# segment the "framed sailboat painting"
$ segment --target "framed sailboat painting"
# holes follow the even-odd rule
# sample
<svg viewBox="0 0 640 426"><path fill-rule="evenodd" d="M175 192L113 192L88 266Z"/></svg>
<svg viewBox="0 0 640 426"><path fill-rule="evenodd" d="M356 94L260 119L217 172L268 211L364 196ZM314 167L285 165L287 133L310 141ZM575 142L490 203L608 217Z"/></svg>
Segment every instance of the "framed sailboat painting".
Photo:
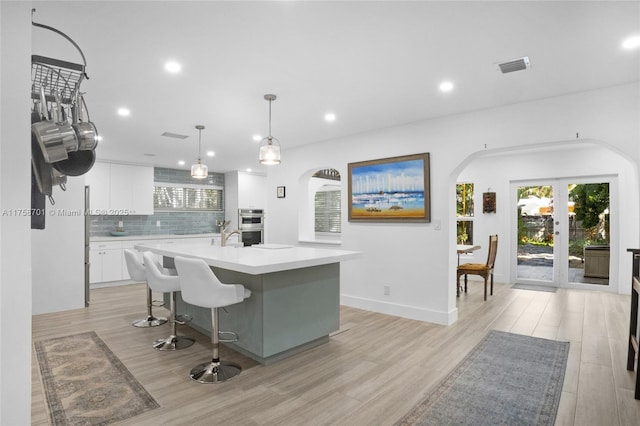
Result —
<svg viewBox="0 0 640 426"><path fill-rule="evenodd" d="M365 221L430 222L430 192L429 169L429 153L417 154L351 163L348 164L348 189L349 193L348 216L348 221Z"/></svg>

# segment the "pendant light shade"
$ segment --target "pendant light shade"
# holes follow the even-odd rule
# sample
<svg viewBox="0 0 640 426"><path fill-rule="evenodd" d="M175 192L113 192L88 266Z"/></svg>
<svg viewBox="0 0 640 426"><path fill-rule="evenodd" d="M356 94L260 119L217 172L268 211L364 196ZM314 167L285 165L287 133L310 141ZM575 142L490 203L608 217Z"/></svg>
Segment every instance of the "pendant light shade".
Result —
<svg viewBox="0 0 640 426"><path fill-rule="evenodd" d="M196 164L191 165L191 176L196 179L205 179L208 175L208 167L204 164L202 164L200 155L201 149L201 131L206 127L202 125L196 125L196 129L198 129L199 133L199 139L198 158Z"/></svg>
<svg viewBox="0 0 640 426"><path fill-rule="evenodd" d="M271 102L277 99L276 95L268 94L263 96L269 103L269 136L265 138L260 142L259 149L259 161L263 164L270 165L279 164L281 161L281 156L280 154L281 150L279 141L271 135Z"/></svg>

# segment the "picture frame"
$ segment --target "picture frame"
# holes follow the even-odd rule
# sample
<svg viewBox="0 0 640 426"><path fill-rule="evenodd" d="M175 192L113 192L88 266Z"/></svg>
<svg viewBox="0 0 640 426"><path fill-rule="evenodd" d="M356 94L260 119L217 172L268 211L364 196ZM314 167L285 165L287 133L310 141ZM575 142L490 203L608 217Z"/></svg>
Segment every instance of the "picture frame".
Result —
<svg viewBox="0 0 640 426"><path fill-rule="evenodd" d="M494 192L487 192L483 193L483 213L496 213L496 193Z"/></svg>
<svg viewBox="0 0 640 426"><path fill-rule="evenodd" d="M278 186L277 189L277 198L285 198L286 194L286 191L285 186Z"/></svg>
<svg viewBox="0 0 640 426"><path fill-rule="evenodd" d="M430 158L429 153L416 154L358 162L348 163L348 221L353 222L359 221L366 222L430 222Z"/></svg>

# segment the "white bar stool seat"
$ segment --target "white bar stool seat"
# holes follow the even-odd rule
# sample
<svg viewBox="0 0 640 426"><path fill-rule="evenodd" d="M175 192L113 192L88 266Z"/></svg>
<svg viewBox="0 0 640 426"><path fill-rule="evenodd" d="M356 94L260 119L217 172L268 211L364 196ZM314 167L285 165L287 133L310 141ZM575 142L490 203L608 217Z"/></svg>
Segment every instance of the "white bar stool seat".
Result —
<svg viewBox="0 0 640 426"><path fill-rule="evenodd" d="M163 351L184 349L190 346L194 343L193 339L182 336L177 336L176 331L176 323L183 323L176 320L175 293L181 290L181 281L179 276L164 275L161 271L161 267L151 253L145 252L143 256L148 283L152 290L165 293L170 293L170 316L169 321L171 325L171 335L164 339L157 340L153 345L155 349Z"/></svg>
<svg viewBox="0 0 640 426"><path fill-rule="evenodd" d="M163 317L154 317L152 311L152 291L147 282L146 271L142 259L141 253L128 249L124 249L124 255L128 272L131 279L137 282L145 282L147 290L147 317L143 319L137 320L132 323L133 326L142 328L158 326L167 322L167 319Z"/></svg>
<svg viewBox="0 0 640 426"><path fill-rule="evenodd" d="M235 339L222 341L238 341L237 333L219 331L218 308L242 302L251 295L251 291L240 284L222 284L206 262L200 259L193 259L175 256L175 264L181 283L182 297L186 302L196 306L211 308L212 312L212 331L211 335L212 347L212 358L211 362L202 363L191 369L190 378L200 383L219 383L230 379L240 374L241 368L238 364L219 360L219 334L227 333L235 335Z"/></svg>

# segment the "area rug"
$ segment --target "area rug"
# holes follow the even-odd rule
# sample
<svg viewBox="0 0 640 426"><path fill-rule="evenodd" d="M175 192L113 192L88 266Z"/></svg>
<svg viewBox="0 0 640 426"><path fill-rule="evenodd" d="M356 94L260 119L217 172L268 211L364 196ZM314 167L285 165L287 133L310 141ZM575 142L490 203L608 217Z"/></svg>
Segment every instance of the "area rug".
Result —
<svg viewBox="0 0 640 426"><path fill-rule="evenodd" d="M510 288L517 289L528 290L537 291L550 292L554 293L558 290L557 289L556 287L545 286L541 285L527 284L516 283Z"/></svg>
<svg viewBox="0 0 640 426"><path fill-rule="evenodd" d="M561 342L492 330L483 339L465 358L431 393L395 425L413 425L554 425L563 384L570 342Z"/></svg>
<svg viewBox="0 0 640 426"><path fill-rule="evenodd" d="M159 407L159 405L98 336L94 331L85 333L34 342L52 425L104 425L123 420Z"/></svg>

